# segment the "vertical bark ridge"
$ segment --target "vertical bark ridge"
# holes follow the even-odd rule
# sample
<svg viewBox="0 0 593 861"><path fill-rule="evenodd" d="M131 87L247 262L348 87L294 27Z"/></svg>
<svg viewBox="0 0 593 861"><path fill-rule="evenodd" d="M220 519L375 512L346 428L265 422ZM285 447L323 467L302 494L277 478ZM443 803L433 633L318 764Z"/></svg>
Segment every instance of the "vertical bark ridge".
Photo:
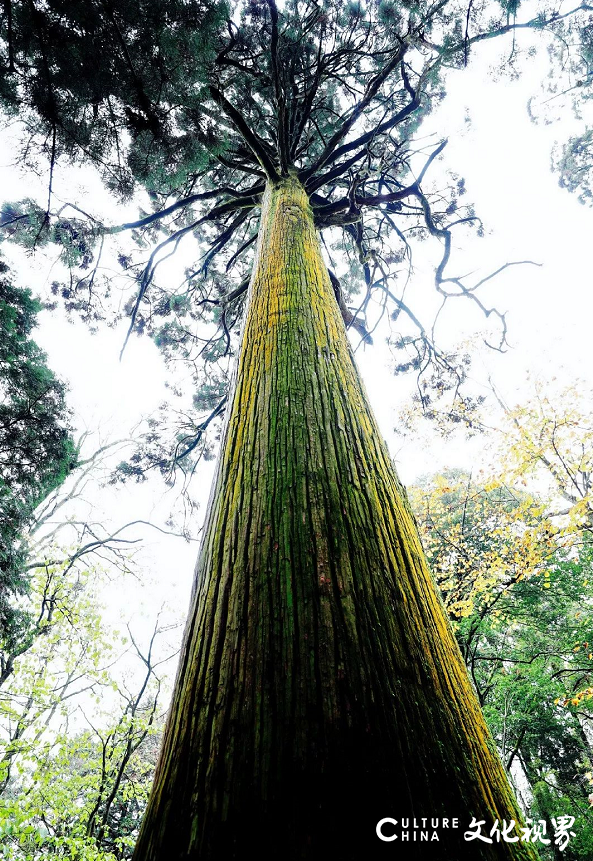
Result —
<svg viewBox="0 0 593 861"><path fill-rule="evenodd" d="M386 858L395 850L375 837L375 825L382 817L460 817L457 831L439 831L439 842L399 844L398 858L458 861L465 859L536 859L534 849L527 843L466 843L462 837L473 815L491 825L495 819L518 819L517 809L422 552L414 519L360 382L319 245L307 196L295 177L267 187L236 380L207 519L172 706L153 789L134 857L137 861L226 861L254 850L262 861L339 857L341 861Z"/></svg>

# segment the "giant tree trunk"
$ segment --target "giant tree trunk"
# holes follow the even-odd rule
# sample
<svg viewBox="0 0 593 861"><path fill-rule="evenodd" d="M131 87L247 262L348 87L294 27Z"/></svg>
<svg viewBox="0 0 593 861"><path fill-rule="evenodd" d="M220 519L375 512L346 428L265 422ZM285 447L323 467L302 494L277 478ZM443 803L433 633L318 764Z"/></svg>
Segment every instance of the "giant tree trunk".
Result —
<svg viewBox="0 0 593 861"><path fill-rule="evenodd" d="M237 375L204 534L175 691L154 786L134 857L138 861L227 861L254 852L259 861L396 858L443 859L535 859L530 844L465 842L463 836L473 815L490 829L495 819L519 819L516 805L483 719L440 600L425 563L414 520L373 417L356 370L320 248L306 194L294 177L267 189ZM445 817L459 817L459 828L439 831L439 842L383 843L374 833L382 817Z"/></svg>

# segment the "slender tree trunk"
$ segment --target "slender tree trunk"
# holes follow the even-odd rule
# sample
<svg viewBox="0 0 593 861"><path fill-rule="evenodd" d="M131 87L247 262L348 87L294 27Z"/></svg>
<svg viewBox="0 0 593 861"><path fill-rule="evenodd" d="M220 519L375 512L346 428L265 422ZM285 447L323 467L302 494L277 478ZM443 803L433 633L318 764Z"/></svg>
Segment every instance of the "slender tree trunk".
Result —
<svg viewBox="0 0 593 861"><path fill-rule="evenodd" d="M463 836L473 815L490 829L495 819L519 819L519 814L423 556L413 516L371 412L352 357L303 188L293 176L266 191L245 328L228 420L210 503L174 696L154 785L134 857L135 861L227 861L254 852L259 861L335 858L341 861L399 857L448 861L537 858L530 844L465 842ZM459 828L439 829L437 842L384 843L375 834L376 823L384 817L459 817Z"/></svg>

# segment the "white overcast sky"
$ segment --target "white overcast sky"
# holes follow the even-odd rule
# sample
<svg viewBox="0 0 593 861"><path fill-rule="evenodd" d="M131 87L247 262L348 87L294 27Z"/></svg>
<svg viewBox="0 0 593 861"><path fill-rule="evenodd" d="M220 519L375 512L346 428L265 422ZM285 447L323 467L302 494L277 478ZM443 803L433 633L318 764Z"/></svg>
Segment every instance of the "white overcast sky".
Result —
<svg viewBox="0 0 593 861"><path fill-rule="evenodd" d="M457 248L451 272L457 274L479 268L481 276L508 261L530 259L543 265L511 268L490 285L484 299L508 313L509 339L514 348L505 355L481 353L473 372L477 382L485 383L490 374L509 402L515 402L524 393L527 370L542 376L593 381L591 258L593 239L593 211L558 186L558 178L549 171L552 142L568 137L573 123L568 107L560 124L535 126L527 117L527 98L537 92L542 76L541 61L530 61L520 80L496 80L489 67L501 45L484 46L473 68L451 74L445 104L423 125L422 134L433 134L435 144L445 136L449 138L444 163L466 179L467 201L472 201L485 224L486 238L468 238ZM48 354L51 367L70 384L70 400L80 427L100 428L103 437L125 435L138 418L154 410L163 396L166 375L156 349L145 339L132 339L122 362L118 360L125 329L119 328L91 336L82 324L71 325L46 312L35 337ZM410 380L394 378L389 365L391 357L377 337L377 345L356 353L370 397L405 484L417 476L444 467L464 466L476 452L458 441L416 445L393 435L398 410L413 388ZM154 574L153 588L142 587L148 613L166 598L184 613L197 545L162 537L155 532L147 534L143 562ZM97 506L116 522L139 517L163 524L170 503L158 481L138 488L109 490L97 497ZM451 305L441 324L441 337L452 343L485 325L479 315L461 300ZM30 193L25 181L11 165L12 145L6 135L0 142L0 189L4 200L20 199ZM429 284L436 258L426 242L427 257L418 250L415 261L417 285ZM28 259L19 265L19 283L35 285L49 276ZM110 599L130 615L139 594L116 592ZM210 463L198 478L206 498L213 467ZM96 186L81 178L86 196L100 193ZM135 212L116 212L112 220L118 223Z"/></svg>

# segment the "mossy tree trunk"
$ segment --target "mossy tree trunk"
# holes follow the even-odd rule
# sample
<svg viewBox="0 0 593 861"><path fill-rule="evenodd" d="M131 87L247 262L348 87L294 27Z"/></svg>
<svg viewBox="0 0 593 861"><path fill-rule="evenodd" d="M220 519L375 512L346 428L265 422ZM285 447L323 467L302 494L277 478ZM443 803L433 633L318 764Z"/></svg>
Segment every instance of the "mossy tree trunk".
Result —
<svg viewBox="0 0 593 861"><path fill-rule="evenodd" d="M375 422L355 366L320 249L307 196L295 177L266 189L246 322L225 435L210 503L174 696L154 786L134 857L136 861L226 861L253 852L260 861L333 858L359 860L396 857L436 859L535 859L530 844L465 842L463 836L473 815L490 829L495 819L518 819L517 808L467 676L466 670L423 556L414 520ZM379 819L386 817L460 817L458 830L439 830L439 842L382 843L374 832Z"/></svg>

